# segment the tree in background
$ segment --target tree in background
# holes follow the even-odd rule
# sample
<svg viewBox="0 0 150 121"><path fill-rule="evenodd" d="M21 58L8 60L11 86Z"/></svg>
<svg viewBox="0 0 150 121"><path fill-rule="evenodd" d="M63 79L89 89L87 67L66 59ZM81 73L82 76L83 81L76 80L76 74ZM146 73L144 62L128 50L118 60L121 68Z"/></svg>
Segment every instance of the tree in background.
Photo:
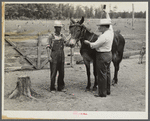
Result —
<svg viewBox="0 0 150 121"><path fill-rule="evenodd" d="M78 5L76 8L74 15L74 18L82 18L80 17L85 16L85 14L82 7Z"/></svg>
<svg viewBox="0 0 150 121"><path fill-rule="evenodd" d="M79 5L75 7L69 4L64 4L60 3L62 4L6 4L5 7L5 19L67 19L71 17L76 18L80 18L83 16L86 18L101 18L102 12L102 5L97 8L84 6L79 6ZM127 11L121 12L116 12L117 6L115 6L114 5L113 10L110 11L110 17L113 18L119 18L117 17L126 18L132 18L132 12L125 12ZM146 18L146 11L144 12L135 12L135 18Z"/></svg>
<svg viewBox="0 0 150 121"><path fill-rule="evenodd" d="M101 6L97 8L95 8L95 18L100 18L102 13L102 7Z"/></svg>

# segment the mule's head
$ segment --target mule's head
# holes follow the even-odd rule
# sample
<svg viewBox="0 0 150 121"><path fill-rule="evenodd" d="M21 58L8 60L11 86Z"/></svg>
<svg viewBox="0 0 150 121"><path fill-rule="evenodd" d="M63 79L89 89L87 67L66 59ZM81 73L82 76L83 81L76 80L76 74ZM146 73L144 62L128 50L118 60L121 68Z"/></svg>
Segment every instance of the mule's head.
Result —
<svg viewBox="0 0 150 121"><path fill-rule="evenodd" d="M84 21L84 17L82 17L81 20L76 22L72 19L70 19L70 24L69 29L71 36L70 43L69 41L70 46L74 47L76 43L80 40L82 33L83 28L82 30L83 26L82 24Z"/></svg>

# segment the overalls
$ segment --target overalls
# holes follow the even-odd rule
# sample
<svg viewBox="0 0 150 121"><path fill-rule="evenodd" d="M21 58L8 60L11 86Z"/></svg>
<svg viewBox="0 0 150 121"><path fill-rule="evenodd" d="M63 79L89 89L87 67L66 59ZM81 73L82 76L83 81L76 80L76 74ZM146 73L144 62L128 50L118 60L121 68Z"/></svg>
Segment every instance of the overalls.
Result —
<svg viewBox="0 0 150 121"><path fill-rule="evenodd" d="M50 62L51 78L51 83L50 90L53 91L51 90L56 90L55 87L55 82L57 71L59 72L58 78L57 81L57 86L58 84L57 90L60 91L64 88L65 85L64 80L64 60L65 62L64 53L64 38L63 40L62 35L59 39L54 36L54 39L52 39L53 42L51 55L52 61L53 62Z"/></svg>

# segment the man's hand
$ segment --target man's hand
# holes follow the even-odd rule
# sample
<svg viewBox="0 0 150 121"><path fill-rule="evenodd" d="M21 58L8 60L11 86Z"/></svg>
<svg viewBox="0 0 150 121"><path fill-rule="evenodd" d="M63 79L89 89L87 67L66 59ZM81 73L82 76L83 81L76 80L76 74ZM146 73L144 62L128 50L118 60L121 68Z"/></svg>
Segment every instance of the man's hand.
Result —
<svg viewBox="0 0 150 121"><path fill-rule="evenodd" d="M65 46L68 47L69 47L69 42L67 42L69 41L65 42Z"/></svg>
<svg viewBox="0 0 150 121"><path fill-rule="evenodd" d="M84 43L88 45L90 45L90 42L88 40L84 40Z"/></svg>

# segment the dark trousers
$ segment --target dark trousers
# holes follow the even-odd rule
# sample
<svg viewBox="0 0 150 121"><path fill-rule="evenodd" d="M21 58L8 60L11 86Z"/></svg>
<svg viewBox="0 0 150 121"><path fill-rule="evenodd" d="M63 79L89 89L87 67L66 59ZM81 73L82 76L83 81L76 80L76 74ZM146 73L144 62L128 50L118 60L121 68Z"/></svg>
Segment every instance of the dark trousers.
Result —
<svg viewBox="0 0 150 121"><path fill-rule="evenodd" d="M52 52L52 62L50 63L51 77L51 83L50 90L53 91L51 90L56 90L55 88L55 84L56 76L57 72L59 72L57 80L57 83L58 87L57 87L59 92L60 91L64 88L65 85L64 80L64 52L58 51L60 52Z"/></svg>
<svg viewBox="0 0 150 121"><path fill-rule="evenodd" d="M96 62L97 74L98 80L97 78L98 82L98 95L102 97L104 97L108 94L110 94L110 84L111 80L110 69L110 65L112 58L112 53L110 52L97 52L96 55Z"/></svg>

